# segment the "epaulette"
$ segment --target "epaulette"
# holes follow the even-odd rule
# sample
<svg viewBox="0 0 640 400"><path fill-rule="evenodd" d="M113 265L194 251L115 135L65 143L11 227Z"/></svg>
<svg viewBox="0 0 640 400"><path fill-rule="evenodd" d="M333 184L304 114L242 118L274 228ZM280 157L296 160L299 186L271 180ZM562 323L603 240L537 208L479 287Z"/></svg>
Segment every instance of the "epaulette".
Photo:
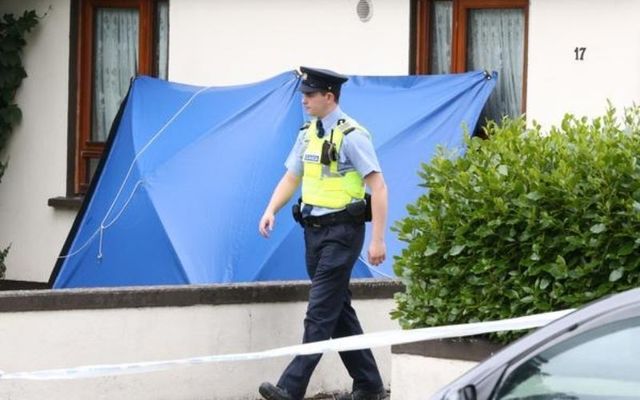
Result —
<svg viewBox="0 0 640 400"><path fill-rule="evenodd" d="M310 127L310 122L307 122L302 125L302 127L298 130L301 131L305 130Z"/></svg>
<svg viewBox="0 0 640 400"><path fill-rule="evenodd" d="M356 127L354 126L348 121L344 119L340 119L337 123L337 127L338 125L342 131L343 135L347 135L348 134L356 129Z"/></svg>

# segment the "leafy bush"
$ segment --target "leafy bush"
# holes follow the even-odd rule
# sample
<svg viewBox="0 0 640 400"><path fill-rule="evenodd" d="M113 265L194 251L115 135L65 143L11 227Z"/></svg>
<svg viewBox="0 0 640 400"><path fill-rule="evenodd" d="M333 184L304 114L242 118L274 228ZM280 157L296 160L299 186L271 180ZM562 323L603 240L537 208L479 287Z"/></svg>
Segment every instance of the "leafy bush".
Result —
<svg viewBox="0 0 640 400"><path fill-rule="evenodd" d="M27 75L22 64L22 50L26 44L25 35L33 29L38 24L38 18L34 10L25 11L23 15L17 19L11 14L5 14L0 21L0 150L4 148L12 129L20 120L22 115L20 109L13 101L16 92Z"/></svg>
<svg viewBox="0 0 640 400"><path fill-rule="evenodd" d="M396 295L397 308L392 314L405 327L418 327L501 319L575 307L607 294L638 286L640 280L640 106L624 110L624 122L615 118L616 112L610 105L605 115L592 120L566 115L559 127L543 133L537 124L528 130L523 119L504 119L500 124L490 123L486 129L488 140L466 137L466 152L459 157L442 148L428 165L423 165L420 174L427 192L408 208L409 216L395 224L394 229L407 246L395 261L394 270L406 285L406 291ZM513 335L505 334L502 339L511 339Z"/></svg>

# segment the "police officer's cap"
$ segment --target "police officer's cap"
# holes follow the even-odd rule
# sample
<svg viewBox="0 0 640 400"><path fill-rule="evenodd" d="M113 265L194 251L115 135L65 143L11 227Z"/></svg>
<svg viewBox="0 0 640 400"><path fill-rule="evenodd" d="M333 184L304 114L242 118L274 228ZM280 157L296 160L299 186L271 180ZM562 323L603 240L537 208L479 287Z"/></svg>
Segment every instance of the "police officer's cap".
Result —
<svg viewBox="0 0 640 400"><path fill-rule="evenodd" d="M339 92L342 84L348 80L348 77L329 70L312 68L301 66L300 70L302 74L302 81L300 87L300 91L304 93L311 93L320 91Z"/></svg>

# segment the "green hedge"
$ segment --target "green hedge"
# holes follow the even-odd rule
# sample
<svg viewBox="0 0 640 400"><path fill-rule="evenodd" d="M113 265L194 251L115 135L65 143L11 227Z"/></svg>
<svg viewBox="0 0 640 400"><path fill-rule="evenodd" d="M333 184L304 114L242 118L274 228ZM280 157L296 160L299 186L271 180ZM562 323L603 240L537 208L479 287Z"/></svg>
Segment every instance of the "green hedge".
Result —
<svg viewBox="0 0 640 400"><path fill-rule="evenodd" d="M624 121L616 120L616 110L610 106L605 115L591 120L566 115L559 127L543 133L539 125L528 128L522 119L504 119L500 124L490 123L487 128L488 140L467 137L465 154L457 156L442 148L430 163L423 165L420 173L426 192L413 204L408 206L409 217L396 223L394 229L407 246L395 260L394 270L406 285L406 292L396 294L397 308L391 313L405 327L418 327L501 319L575 307L607 294L638 286L640 282L640 115L640 106L624 110ZM507 334L501 338L507 340L514 336Z"/></svg>

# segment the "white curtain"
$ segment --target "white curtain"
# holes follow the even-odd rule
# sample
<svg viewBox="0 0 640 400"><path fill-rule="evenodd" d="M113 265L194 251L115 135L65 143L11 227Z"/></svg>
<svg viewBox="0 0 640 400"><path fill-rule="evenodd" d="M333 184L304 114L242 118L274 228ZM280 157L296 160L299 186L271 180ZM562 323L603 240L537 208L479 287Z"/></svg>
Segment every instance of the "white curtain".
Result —
<svg viewBox="0 0 640 400"><path fill-rule="evenodd" d="M496 88L489 99L481 117L482 122L485 118L499 120L505 115L513 117L521 115L522 97L524 44L524 13L522 9L477 9L470 11L468 25L467 70L485 70L498 72L498 80Z"/></svg>
<svg viewBox="0 0 640 400"><path fill-rule="evenodd" d="M159 1L157 4L157 39L156 62L159 79L167 79L168 75L168 29L169 7L168 1Z"/></svg>
<svg viewBox="0 0 640 400"><path fill-rule="evenodd" d="M451 61L452 25L452 19L453 1L434 1L432 7L432 20L430 45L431 49L430 70L432 74L445 74L450 73Z"/></svg>
<svg viewBox="0 0 640 400"><path fill-rule="evenodd" d="M138 68L138 43L139 21L138 10L134 9L100 8L96 10L94 44L94 75L92 124L91 141L106 142L111 124L118 110L120 103L126 94L130 83L130 79L135 75Z"/></svg>

